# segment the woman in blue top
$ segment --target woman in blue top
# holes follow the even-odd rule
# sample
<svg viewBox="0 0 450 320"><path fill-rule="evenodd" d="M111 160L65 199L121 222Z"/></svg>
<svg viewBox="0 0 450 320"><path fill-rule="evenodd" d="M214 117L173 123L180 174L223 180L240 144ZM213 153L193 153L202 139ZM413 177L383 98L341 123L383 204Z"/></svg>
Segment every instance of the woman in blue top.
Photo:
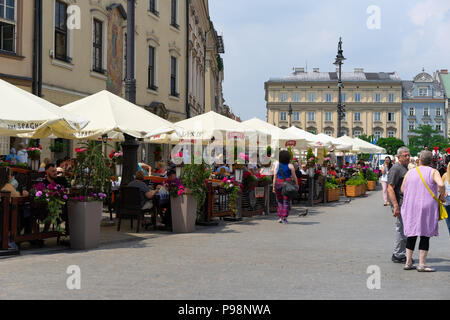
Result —
<svg viewBox="0 0 450 320"><path fill-rule="evenodd" d="M138 171L140 171L144 172L144 175L147 176L151 176L152 172L152 168L148 165L144 163L138 163Z"/></svg>
<svg viewBox="0 0 450 320"><path fill-rule="evenodd" d="M290 199L282 194L282 190L285 180L293 180L298 187L298 182L297 178L293 164L290 164L291 159L291 155L289 151L284 150L279 153L279 163L276 167L274 171L274 176L273 191L277 197L278 207L277 211L279 218L278 222L284 224L288 223L287 218L289 214L291 208L291 204Z"/></svg>

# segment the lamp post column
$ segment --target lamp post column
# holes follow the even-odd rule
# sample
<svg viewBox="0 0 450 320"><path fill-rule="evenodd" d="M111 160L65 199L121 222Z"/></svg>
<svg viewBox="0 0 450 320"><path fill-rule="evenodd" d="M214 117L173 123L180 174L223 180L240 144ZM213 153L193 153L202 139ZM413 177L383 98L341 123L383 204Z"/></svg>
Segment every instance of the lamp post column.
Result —
<svg viewBox="0 0 450 320"><path fill-rule="evenodd" d="M135 67L135 0L127 0L127 73L125 81L125 88L126 100L134 104L136 103L136 90ZM137 152L139 145L134 137L124 134L126 142L122 143L124 161L123 168L122 185L126 185L134 179L134 176L137 170Z"/></svg>

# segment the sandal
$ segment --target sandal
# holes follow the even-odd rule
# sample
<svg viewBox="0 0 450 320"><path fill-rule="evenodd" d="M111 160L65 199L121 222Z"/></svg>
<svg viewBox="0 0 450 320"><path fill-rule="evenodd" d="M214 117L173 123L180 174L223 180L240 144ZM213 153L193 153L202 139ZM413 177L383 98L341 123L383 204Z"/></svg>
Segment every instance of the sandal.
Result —
<svg viewBox="0 0 450 320"><path fill-rule="evenodd" d="M405 265L403 269L404 270L415 270L418 268L412 264L410 265Z"/></svg>
<svg viewBox="0 0 450 320"><path fill-rule="evenodd" d="M426 266L419 266L417 269L418 272L434 272L437 271L433 268Z"/></svg>

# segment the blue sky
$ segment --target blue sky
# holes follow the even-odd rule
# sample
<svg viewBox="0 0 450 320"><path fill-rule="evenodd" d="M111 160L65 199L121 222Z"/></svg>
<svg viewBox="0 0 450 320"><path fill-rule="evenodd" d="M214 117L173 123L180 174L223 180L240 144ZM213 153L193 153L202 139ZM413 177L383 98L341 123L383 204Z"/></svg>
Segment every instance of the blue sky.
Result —
<svg viewBox="0 0 450 320"><path fill-rule="evenodd" d="M291 73L293 67L305 67L307 61L308 71L315 67L327 72L336 70L333 64L336 55L339 36L343 37L344 55L347 59L344 66L344 71L351 71L355 68L363 68L368 72L389 72L396 71L403 80L410 80L424 68L430 74L439 69L450 69L450 0L313 0L209 0L210 15L216 29L224 38L226 52L223 56L225 68L224 95L227 104L232 108L233 112L245 120L255 117L265 120L266 115L264 82L273 77L285 76ZM367 24L370 15L366 11L371 4L380 7L380 29L368 29Z"/></svg>

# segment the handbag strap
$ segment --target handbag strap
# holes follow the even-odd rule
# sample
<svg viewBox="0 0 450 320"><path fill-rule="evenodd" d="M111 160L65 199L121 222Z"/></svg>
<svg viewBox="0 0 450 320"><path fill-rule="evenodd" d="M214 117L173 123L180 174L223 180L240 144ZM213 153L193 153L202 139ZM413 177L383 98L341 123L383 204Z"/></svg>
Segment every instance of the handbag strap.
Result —
<svg viewBox="0 0 450 320"><path fill-rule="evenodd" d="M417 170L422 181L425 186L434 199L440 204L441 202L435 195L428 186L423 177L421 174L421 173L418 167L416 167L416 171Z"/></svg>

